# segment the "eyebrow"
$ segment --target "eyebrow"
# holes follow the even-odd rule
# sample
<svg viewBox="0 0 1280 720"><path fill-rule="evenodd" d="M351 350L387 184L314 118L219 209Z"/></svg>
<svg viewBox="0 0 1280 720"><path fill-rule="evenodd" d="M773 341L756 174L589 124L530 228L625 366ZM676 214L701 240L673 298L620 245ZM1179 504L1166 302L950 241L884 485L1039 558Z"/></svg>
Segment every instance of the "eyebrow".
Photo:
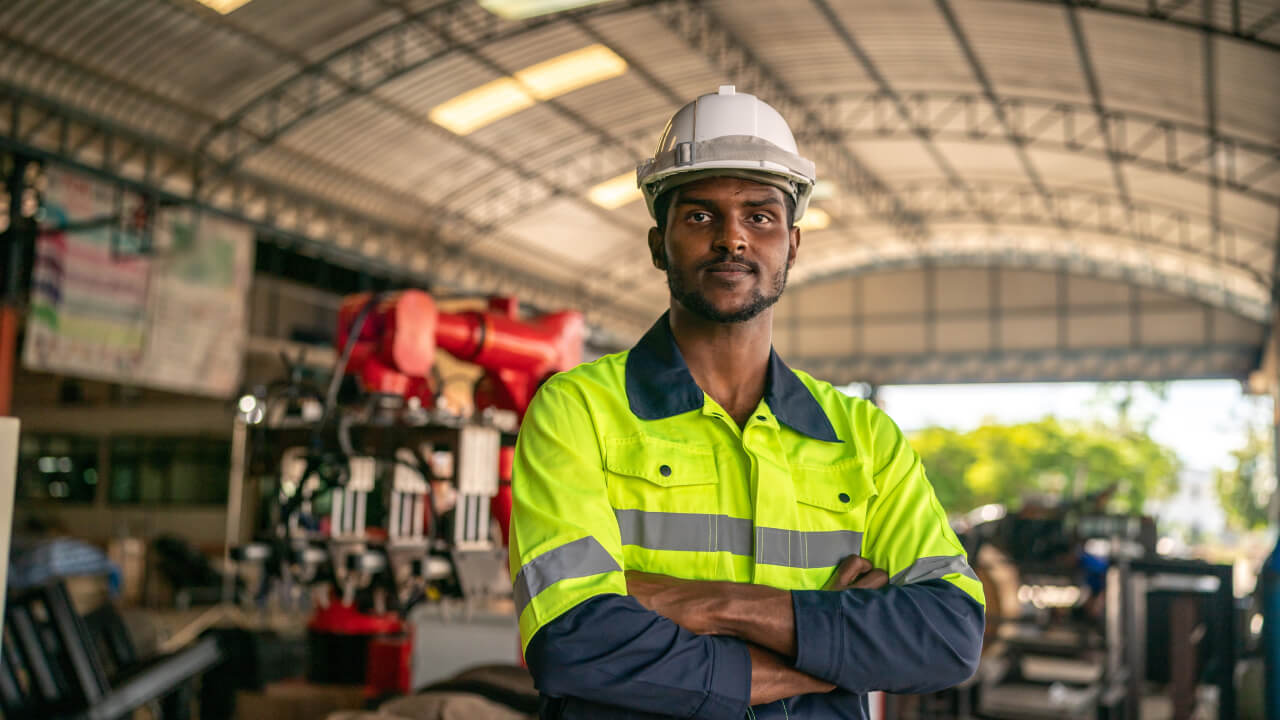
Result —
<svg viewBox="0 0 1280 720"><path fill-rule="evenodd" d="M712 200L704 198L681 196L677 198L676 206L688 204L713 209L718 205ZM742 204L748 207L760 207L772 205L782 206L781 200L774 196L770 196L765 198L757 200L745 200Z"/></svg>

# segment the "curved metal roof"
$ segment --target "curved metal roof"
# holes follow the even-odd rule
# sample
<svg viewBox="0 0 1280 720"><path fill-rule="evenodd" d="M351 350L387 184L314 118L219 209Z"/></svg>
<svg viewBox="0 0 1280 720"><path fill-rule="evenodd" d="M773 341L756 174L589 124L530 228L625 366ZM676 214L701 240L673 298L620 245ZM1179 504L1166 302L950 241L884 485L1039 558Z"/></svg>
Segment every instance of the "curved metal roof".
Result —
<svg viewBox="0 0 1280 720"><path fill-rule="evenodd" d="M792 122L804 152L818 162L830 227L807 233L793 281L798 288L837 276L940 265L1008 266L1112 277L1269 326L1280 236L1280 3L1275 0L810 0L618 0L522 21L503 20L469 0L255 0L224 17L188 0L12 0L0 8L0 128L6 144L169 193L283 232L326 252L383 263L465 288L514 291L538 305L583 307L592 323L625 341L641 330L664 302L665 283L648 265L642 202L607 211L586 198L589 187L627 172L648 152L669 115L685 101L729 82L772 103ZM542 102L461 137L430 121L430 110L451 97L536 63L598 42L628 61L625 74Z"/></svg>

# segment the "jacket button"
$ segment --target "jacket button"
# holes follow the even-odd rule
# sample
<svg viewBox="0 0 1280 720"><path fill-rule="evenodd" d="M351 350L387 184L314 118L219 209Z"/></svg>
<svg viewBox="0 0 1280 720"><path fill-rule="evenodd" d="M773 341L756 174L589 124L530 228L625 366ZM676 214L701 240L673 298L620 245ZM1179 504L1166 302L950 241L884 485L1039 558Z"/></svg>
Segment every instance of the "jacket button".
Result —
<svg viewBox="0 0 1280 720"><path fill-rule="evenodd" d="M756 418L757 420L764 421L768 418L762 415L757 415Z"/></svg>
<svg viewBox="0 0 1280 720"><path fill-rule="evenodd" d="M839 501L843 503L848 503L850 500L850 496L845 493L840 493L838 497Z"/></svg>
<svg viewBox="0 0 1280 720"><path fill-rule="evenodd" d="M664 464L660 466L659 471L662 476L666 477L671 475L672 470L669 466Z"/></svg>

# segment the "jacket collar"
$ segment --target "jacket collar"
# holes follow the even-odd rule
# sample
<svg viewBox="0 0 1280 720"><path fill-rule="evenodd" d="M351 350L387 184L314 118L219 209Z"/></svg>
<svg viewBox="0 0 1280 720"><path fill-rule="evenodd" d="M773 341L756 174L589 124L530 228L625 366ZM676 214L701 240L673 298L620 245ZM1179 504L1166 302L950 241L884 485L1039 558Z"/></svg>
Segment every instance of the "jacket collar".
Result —
<svg viewBox="0 0 1280 720"><path fill-rule="evenodd" d="M664 313L628 354L625 371L625 387L631 412L642 420L658 420L702 408L704 403L704 393L694 380L670 330L668 313ZM765 400L778 421L811 438L828 442L840 442L826 413L810 391L771 347L766 383Z"/></svg>

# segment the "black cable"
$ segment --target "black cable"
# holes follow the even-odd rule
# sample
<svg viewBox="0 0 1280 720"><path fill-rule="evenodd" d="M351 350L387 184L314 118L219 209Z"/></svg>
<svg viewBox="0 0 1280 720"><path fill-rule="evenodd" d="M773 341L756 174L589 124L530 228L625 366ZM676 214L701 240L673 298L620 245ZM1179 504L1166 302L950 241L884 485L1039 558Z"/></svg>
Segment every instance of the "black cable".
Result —
<svg viewBox="0 0 1280 720"><path fill-rule="evenodd" d="M441 520L436 508L435 495L435 490L431 482L436 479L427 459L418 448L410 448L411 453L413 454L418 465L417 470L426 481L427 490L425 497L430 519L430 534L428 538L428 548L434 548L440 531Z"/></svg>
<svg viewBox="0 0 1280 720"><path fill-rule="evenodd" d="M362 330L368 315L381 299L381 293L372 293L369 298L357 313L348 332L341 356L335 366L324 401L324 411L321 421L317 426L317 437L313 440L318 440L319 433L326 425L336 407L338 393L357 338Z"/></svg>
<svg viewBox="0 0 1280 720"><path fill-rule="evenodd" d="M354 318L348 332L341 356L336 364L327 390L324 396L322 417L313 430L306 467L297 492L288 502L282 503L282 515L286 523L286 539L290 534L287 521L289 511L296 510L302 501L301 495L307 479L314 473L321 481L320 492L333 486L322 471L326 459L321 451L323 435L336 409L338 392L357 339L369 314L381 298L380 293L372 293ZM346 485L342 478L341 458L352 456L349 438L340 422L337 432L342 454L338 459L339 482L335 485Z"/></svg>

